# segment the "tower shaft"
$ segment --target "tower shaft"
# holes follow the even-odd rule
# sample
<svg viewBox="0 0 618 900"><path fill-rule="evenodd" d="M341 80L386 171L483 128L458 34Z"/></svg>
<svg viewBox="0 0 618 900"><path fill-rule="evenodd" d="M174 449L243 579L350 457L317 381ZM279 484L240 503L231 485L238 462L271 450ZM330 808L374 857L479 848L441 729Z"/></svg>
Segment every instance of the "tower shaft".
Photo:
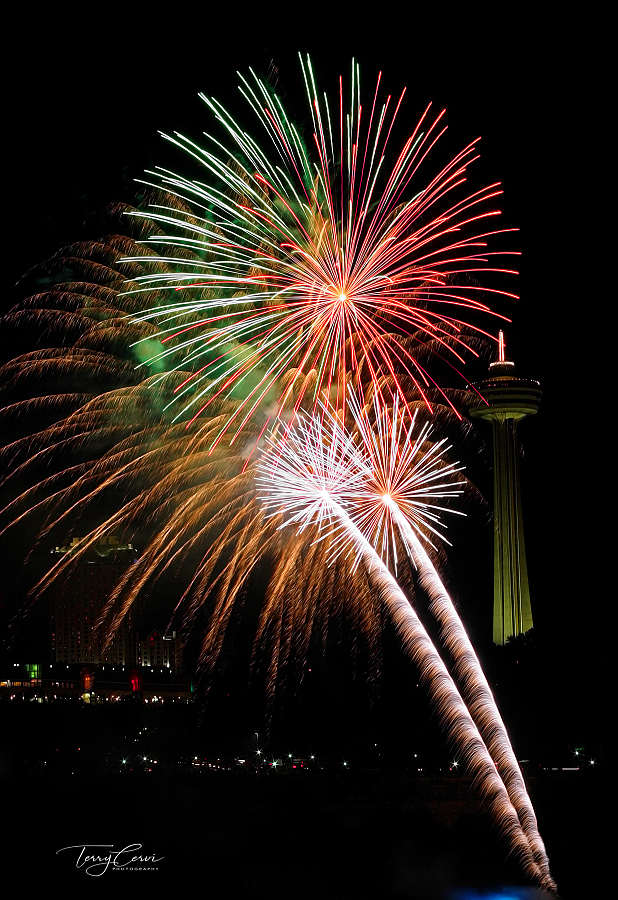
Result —
<svg viewBox="0 0 618 900"><path fill-rule="evenodd" d="M522 512L517 441L517 419L506 418L501 421L494 420L493 429L494 499L494 587L493 642L500 645L505 644L509 637L524 633L533 627L526 559Z"/></svg>

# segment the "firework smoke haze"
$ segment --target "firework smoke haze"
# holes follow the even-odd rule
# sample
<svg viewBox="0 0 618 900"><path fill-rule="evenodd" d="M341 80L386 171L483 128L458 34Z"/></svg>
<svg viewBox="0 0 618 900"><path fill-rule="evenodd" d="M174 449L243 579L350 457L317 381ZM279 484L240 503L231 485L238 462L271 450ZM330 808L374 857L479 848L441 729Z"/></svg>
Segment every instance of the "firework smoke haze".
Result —
<svg viewBox="0 0 618 900"><path fill-rule="evenodd" d="M351 567L362 567L367 571L370 582L384 604L402 639L405 650L418 667L423 682L427 685L431 701L451 743L461 755L483 797L487 800L493 821L521 861L528 875L540 886L553 890L555 886L549 874L539 866L511 799L482 738L445 665L408 600L374 548L352 520L347 510L366 465L350 437L343 430L336 414L322 409L323 415L309 419L300 417L294 430L286 432L284 440L269 439L269 448L258 465L258 487L265 506L273 516L285 509L285 519L302 533L309 525L318 523L321 530L335 536L330 541L335 556L343 554L349 558Z"/></svg>

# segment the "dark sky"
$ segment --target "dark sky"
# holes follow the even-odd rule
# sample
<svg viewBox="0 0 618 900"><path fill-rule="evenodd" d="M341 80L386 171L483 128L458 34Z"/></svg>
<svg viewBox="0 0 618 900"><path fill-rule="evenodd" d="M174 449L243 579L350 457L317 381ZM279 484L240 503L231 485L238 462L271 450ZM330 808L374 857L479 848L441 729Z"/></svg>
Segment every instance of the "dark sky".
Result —
<svg viewBox="0 0 618 900"><path fill-rule="evenodd" d="M359 58L367 87L382 69L384 84L395 93L407 86L406 114L412 126L429 101L445 109L456 148L480 135L482 180L504 182L504 224L522 229L514 244L523 252L517 288L522 298L507 311L515 320L508 337L522 374L540 379L545 395L537 419L525 423L521 431L526 453L524 499L534 613L545 640L564 645L561 665L582 665L588 685L594 682L599 624L605 617L607 581L604 564L584 561L592 539L579 537L601 507L589 501L588 473L596 434L579 437L589 409L590 373L596 368L595 328L584 327L580 314L584 277L596 256L595 203L590 181L596 165L596 146L583 137L600 101L595 73L595 35L608 25L564 16L484 16L470 11L451 19L447 7L431 16L381 5L375 7L375 18L334 21L309 8L303 28L288 26L285 17L255 9L253 16L230 7L230 18L182 10L175 16L131 22L95 7L89 25L55 16L33 28L29 22L15 34L21 53L7 97L13 167L4 169L10 200L10 253L4 257L7 305L12 285L25 269L80 234L81 222L94 207L108 200L131 199L132 181L145 167L172 160L158 132L176 129L197 137L210 123L197 91L213 95L235 108L238 104L235 72L252 66L264 73L272 61L279 71L280 86L303 113L302 82L296 51L310 52L322 88L335 91L339 73L347 74L351 56ZM593 139L598 142L603 129L593 128Z"/></svg>

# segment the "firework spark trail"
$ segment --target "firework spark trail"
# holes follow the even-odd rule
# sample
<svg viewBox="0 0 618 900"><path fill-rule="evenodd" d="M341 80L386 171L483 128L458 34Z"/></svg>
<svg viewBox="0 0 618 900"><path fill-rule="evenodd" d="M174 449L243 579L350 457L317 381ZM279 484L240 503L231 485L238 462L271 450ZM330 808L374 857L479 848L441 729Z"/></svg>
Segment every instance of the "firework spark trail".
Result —
<svg viewBox="0 0 618 900"><path fill-rule="evenodd" d="M418 665L422 680L427 684L431 700L451 742L462 755L474 777L475 782L488 801L493 819L501 832L508 838L528 873L545 889L554 889L555 885L547 870L536 862L536 853L531 851L531 842L524 830L518 814L494 761L472 717L440 657L407 599L384 564L377 565L375 552L364 538L362 547L360 531L354 536L350 527L353 523L348 519L347 529L369 572L370 580L385 602L409 656Z"/></svg>
<svg viewBox="0 0 618 900"><path fill-rule="evenodd" d="M407 520L395 503L391 500L391 512L394 520L411 552L411 556L420 576L420 584L431 600L430 611L441 626L441 635L452 658L465 701L504 783L511 801L517 812L524 831L530 843L536 862L546 878L546 887L556 889L549 871L549 862L544 845L538 830L536 817L505 727L478 659L450 597L426 552Z"/></svg>
<svg viewBox="0 0 618 900"><path fill-rule="evenodd" d="M375 420L373 426L362 403L351 393L349 405L362 441L364 480L356 478L350 495L355 502L348 504L351 516L374 545L377 538L380 555L387 560L390 553L397 562L393 530L398 530L407 551L420 575L420 582L430 599L430 612L440 624L442 638L452 658L465 701L503 780L539 866L553 887L545 847L538 831L536 817L505 727L481 666L453 603L419 538L419 523L430 527L436 532L438 507L429 500L455 495L457 485L444 480L459 471L455 466L443 463L440 456L445 449L443 440L422 453L422 440L431 433L428 425L415 434L413 417L408 428L404 422L405 410L395 397L391 414L374 399Z"/></svg>
<svg viewBox="0 0 618 900"><path fill-rule="evenodd" d="M267 153L217 100L200 95L223 130L231 148L210 133L208 148L202 148L178 134L165 137L196 159L208 172L210 183L192 181L162 169L157 174L166 190L197 209L195 216L179 215L171 204L133 213L173 233L152 235L148 243L167 246L176 256L157 256L157 270L136 277L130 293L161 291L161 302L139 315L137 321L158 321L163 349L149 363L181 355L194 371L177 390L175 403L195 419L216 399L241 395L241 401L226 428L237 435L262 403L276 404L279 415L291 396L295 411L318 407L320 394L334 394L334 406L344 408L348 378L363 375L376 386L386 376L399 386L402 376L410 378L428 405L430 389L446 395L413 353L418 341L434 340L438 352L458 364L469 349L462 334L464 312L492 314L477 286L453 283L452 276L481 270L515 273L510 269L496 268L492 257L512 252L487 250L488 241L505 232L485 224L500 212L492 206L500 191L497 183L458 199L469 164L477 158L474 143L462 150L431 179L415 186L425 159L445 132L441 113L432 118L428 108L389 170L386 150L402 102L379 101L379 77L369 115L362 109L359 67L353 62L350 107L345 111L340 81L338 134L327 96L317 91L310 59L300 59L311 116L307 144L270 87L253 74L241 80L241 92L266 135ZM312 370L317 374L311 385L298 382ZM152 264L152 256L131 258L134 263ZM292 369L297 375L280 384ZM192 250L193 260L181 256Z"/></svg>
<svg viewBox="0 0 618 900"><path fill-rule="evenodd" d="M281 446L272 441L270 450L258 466L258 482L265 504L279 512L282 504L301 531L314 521L336 533L339 552L352 551L355 557L354 566L364 565L371 584L383 601L410 657L418 667L421 679L428 687L430 699L451 743L460 754L489 808L493 821L523 865L529 876L540 885L547 886L547 878L536 862L516 811L479 732L446 667L409 602L373 547L330 493L329 488L342 484L342 474L334 463L343 444L335 437L329 447L322 443L308 446L307 436L319 437L320 425L301 426L300 434L291 432Z"/></svg>

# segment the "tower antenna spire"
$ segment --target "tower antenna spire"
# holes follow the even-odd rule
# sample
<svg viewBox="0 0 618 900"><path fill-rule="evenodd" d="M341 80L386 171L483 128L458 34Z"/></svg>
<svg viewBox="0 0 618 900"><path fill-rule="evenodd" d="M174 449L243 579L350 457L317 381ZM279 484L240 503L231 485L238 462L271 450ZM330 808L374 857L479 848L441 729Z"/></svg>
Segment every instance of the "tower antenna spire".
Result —
<svg viewBox="0 0 618 900"><path fill-rule="evenodd" d="M501 329L499 332L499 342L498 361L502 363L505 361L505 346L504 333Z"/></svg>

